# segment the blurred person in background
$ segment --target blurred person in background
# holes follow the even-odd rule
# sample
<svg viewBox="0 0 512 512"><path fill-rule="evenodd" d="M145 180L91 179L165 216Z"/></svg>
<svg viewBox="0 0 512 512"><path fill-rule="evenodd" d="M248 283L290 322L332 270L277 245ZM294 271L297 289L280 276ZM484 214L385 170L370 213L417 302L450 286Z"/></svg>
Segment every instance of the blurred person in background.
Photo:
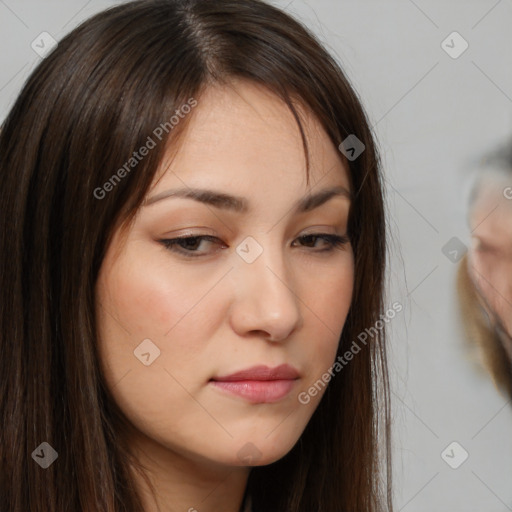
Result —
<svg viewBox="0 0 512 512"><path fill-rule="evenodd" d="M457 288L460 307L467 339L476 350L481 363L490 375L496 387L512 400L512 143L509 143L485 159L478 172L478 176L471 189L468 213L468 222L471 232L471 246L460 262L457 277Z"/></svg>

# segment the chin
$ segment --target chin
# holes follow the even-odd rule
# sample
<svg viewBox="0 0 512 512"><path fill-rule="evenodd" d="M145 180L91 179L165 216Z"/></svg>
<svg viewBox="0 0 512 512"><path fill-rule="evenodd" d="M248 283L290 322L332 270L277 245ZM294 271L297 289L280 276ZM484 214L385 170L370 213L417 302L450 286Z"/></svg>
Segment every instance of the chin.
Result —
<svg viewBox="0 0 512 512"><path fill-rule="evenodd" d="M237 466L249 466L253 467L269 465L279 460L289 453L298 440L294 435L287 438L283 436L279 437L267 437L262 436L258 439L247 437L244 442L237 441L236 458L231 462Z"/></svg>

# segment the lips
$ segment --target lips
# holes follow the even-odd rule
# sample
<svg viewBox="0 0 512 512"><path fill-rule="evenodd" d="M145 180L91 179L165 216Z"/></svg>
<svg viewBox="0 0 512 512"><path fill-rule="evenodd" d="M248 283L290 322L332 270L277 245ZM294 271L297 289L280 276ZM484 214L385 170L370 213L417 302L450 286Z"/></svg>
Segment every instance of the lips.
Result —
<svg viewBox="0 0 512 512"><path fill-rule="evenodd" d="M283 364L274 368L270 368L264 365L255 366L229 375L219 377L215 377L211 380L218 381L229 382L246 380L259 381L282 380L293 380L299 377L298 371L293 367L287 364Z"/></svg>
<svg viewBox="0 0 512 512"><path fill-rule="evenodd" d="M241 397L252 403L271 403L279 401L289 394L300 376L298 371L287 363L273 368L262 365L256 366L227 375L212 378L210 382L215 388L223 392Z"/></svg>

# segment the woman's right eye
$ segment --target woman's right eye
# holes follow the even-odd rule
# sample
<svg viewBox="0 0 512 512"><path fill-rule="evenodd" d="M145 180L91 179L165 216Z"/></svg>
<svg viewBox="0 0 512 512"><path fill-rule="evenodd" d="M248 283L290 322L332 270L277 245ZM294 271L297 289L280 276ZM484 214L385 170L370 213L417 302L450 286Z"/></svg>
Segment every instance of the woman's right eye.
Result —
<svg viewBox="0 0 512 512"><path fill-rule="evenodd" d="M202 242L216 243L220 245L222 242L216 237L209 235L198 235L192 236L179 237L171 239L163 239L159 241L169 250L178 253L187 257L200 257L208 254L212 251L206 251L202 252L197 250L201 245Z"/></svg>

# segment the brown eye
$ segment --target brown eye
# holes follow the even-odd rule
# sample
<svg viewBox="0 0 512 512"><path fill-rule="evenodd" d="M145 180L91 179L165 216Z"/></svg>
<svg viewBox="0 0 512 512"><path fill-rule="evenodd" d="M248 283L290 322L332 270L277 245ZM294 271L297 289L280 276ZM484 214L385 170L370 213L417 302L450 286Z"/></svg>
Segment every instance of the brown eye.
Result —
<svg viewBox="0 0 512 512"><path fill-rule="evenodd" d="M310 234L304 235L298 238L306 247L316 247L316 242L319 240L323 241L326 248L318 250L314 252L327 252L331 251L337 247L343 246L349 242L348 236L342 236L330 234L322 233L314 233Z"/></svg>
<svg viewBox="0 0 512 512"><path fill-rule="evenodd" d="M203 242L214 243L220 245L221 241L217 238L210 235L199 235L195 236L178 237L173 239L164 239L160 240L160 243L169 250L188 257L197 257L204 256L210 253L210 251L199 251L197 250Z"/></svg>

